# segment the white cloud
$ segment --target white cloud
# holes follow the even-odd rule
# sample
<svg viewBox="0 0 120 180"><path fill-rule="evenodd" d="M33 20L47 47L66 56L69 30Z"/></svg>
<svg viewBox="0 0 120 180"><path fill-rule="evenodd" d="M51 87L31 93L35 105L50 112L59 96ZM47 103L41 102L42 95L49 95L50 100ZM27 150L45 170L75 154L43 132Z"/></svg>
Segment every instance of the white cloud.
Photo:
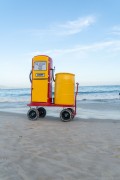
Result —
<svg viewBox="0 0 120 180"><path fill-rule="evenodd" d="M69 21L63 24L61 24L57 26L59 30L58 34L63 35L69 35L76 34L80 32L85 28L91 25L95 22L95 17L93 16L87 16L89 17L79 18L78 19L73 21Z"/></svg>
<svg viewBox="0 0 120 180"><path fill-rule="evenodd" d="M28 54L32 56L40 54L44 54L52 56L55 56L74 53L83 53L94 52L98 52L102 50L104 51L111 52L116 52L114 51L118 52L117 51L119 52L120 48L120 40L115 40L111 41L105 41L91 44L87 45L78 45L72 48L64 49L54 49L42 51L41 52L37 50L37 51L30 53Z"/></svg>
<svg viewBox="0 0 120 180"><path fill-rule="evenodd" d="M73 35L81 32L83 29L88 27L95 23L96 18L93 16L86 16L88 17L79 18L77 19L72 21L68 21L61 24L53 24L46 29L35 29L28 31L34 35L39 36L50 36L57 35L64 36Z"/></svg>

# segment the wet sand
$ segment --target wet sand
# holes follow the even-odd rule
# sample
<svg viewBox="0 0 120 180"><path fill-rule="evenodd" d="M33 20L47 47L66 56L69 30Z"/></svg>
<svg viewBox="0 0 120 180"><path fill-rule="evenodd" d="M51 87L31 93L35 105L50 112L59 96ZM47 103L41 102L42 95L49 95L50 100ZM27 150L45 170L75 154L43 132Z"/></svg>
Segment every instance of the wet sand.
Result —
<svg viewBox="0 0 120 180"><path fill-rule="evenodd" d="M5 112L0 112L0 180L119 180L120 178L120 121L115 120L103 119L85 119L75 118L73 121L65 123L66 122L61 122L59 118L55 117L47 117L43 119L39 119L38 121L29 121L25 115Z"/></svg>

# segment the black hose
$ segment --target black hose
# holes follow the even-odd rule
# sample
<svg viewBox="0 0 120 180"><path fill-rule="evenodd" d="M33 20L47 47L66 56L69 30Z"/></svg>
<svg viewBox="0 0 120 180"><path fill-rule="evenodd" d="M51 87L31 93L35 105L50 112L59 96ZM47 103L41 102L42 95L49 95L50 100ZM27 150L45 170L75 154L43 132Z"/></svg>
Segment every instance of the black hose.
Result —
<svg viewBox="0 0 120 180"><path fill-rule="evenodd" d="M31 74L32 76L32 70L31 70L29 75L29 79L32 84Z"/></svg>
<svg viewBox="0 0 120 180"><path fill-rule="evenodd" d="M55 71L55 66L54 69L50 69L52 70L52 79L55 83L54 71Z"/></svg>

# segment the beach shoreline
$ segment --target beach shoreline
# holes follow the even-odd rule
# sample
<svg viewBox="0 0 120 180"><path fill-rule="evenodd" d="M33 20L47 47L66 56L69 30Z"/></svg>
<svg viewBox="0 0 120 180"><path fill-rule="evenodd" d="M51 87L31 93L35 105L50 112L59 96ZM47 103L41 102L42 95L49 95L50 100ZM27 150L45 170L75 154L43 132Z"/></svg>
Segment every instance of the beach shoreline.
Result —
<svg viewBox="0 0 120 180"><path fill-rule="evenodd" d="M36 121L32 121L28 120L26 114L4 112L0 112L0 175L0 179L4 180L8 179L11 180L15 179L20 180L24 179L25 180L29 179L30 180L64 180L72 180L76 179L77 180L81 179L90 180L119 180L120 174L120 140L120 121L116 120L102 119L85 119L76 117L73 121L65 123L60 121L59 117L48 116L43 119L40 119Z"/></svg>
<svg viewBox="0 0 120 180"><path fill-rule="evenodd" d="M120 89L120 85L112 85L108 86L104 85L105 86L81 86L79 87L79 91L77 97L77 113L76 117L82 119L101 119L120 120L120 99L119 95ZM0 111L18 113L24 114L26 115L29 109L30 108L26 105L30 103L31 99L31 89L29 88L19 88L17 89L0 89ZM60 113L62 109L62 107L45 107L45 108L47 112L47 116L58 117L60 116ZM54 98L54 93L52 95Z"/></svg>
<svg viewBox="0 0 120 180"><path fill-rule="evenodd" d="M120 101L118 100L114 102L112 101L108 102L108 101L103 102L87 101L77 101L77 112L76 117L82 119L103 119L120 120ZM24 114L26 115L29 109L28 105L27 107L28 102L11 102L5 103L7 102L1 102L0 105L0 111L7 112L17 113ZM56 118L60 116L60 113L63 108L61 107L43 107L46 109L47 115L48 116L56 117ZM35 106L34 108L36 108Z"/></svg>

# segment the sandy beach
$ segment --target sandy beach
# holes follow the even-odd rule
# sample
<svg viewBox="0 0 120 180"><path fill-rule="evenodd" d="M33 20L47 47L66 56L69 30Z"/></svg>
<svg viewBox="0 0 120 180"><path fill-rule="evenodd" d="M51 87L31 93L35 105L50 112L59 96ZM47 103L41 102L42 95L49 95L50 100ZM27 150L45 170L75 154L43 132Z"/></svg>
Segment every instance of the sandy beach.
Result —
<svg viewBox="0 0 120 180"><path fill-rule="evenodd" d="M81 119L76 117L73 121L67 123L61 122L59 118L55 117L47 117L43 119L36 121L29 121L26 116L27 115L21 114L10 113L4 112L0 112L0 180L119 180L120 178L120 121L106 119L102 120L94 119Z"/></svg>

